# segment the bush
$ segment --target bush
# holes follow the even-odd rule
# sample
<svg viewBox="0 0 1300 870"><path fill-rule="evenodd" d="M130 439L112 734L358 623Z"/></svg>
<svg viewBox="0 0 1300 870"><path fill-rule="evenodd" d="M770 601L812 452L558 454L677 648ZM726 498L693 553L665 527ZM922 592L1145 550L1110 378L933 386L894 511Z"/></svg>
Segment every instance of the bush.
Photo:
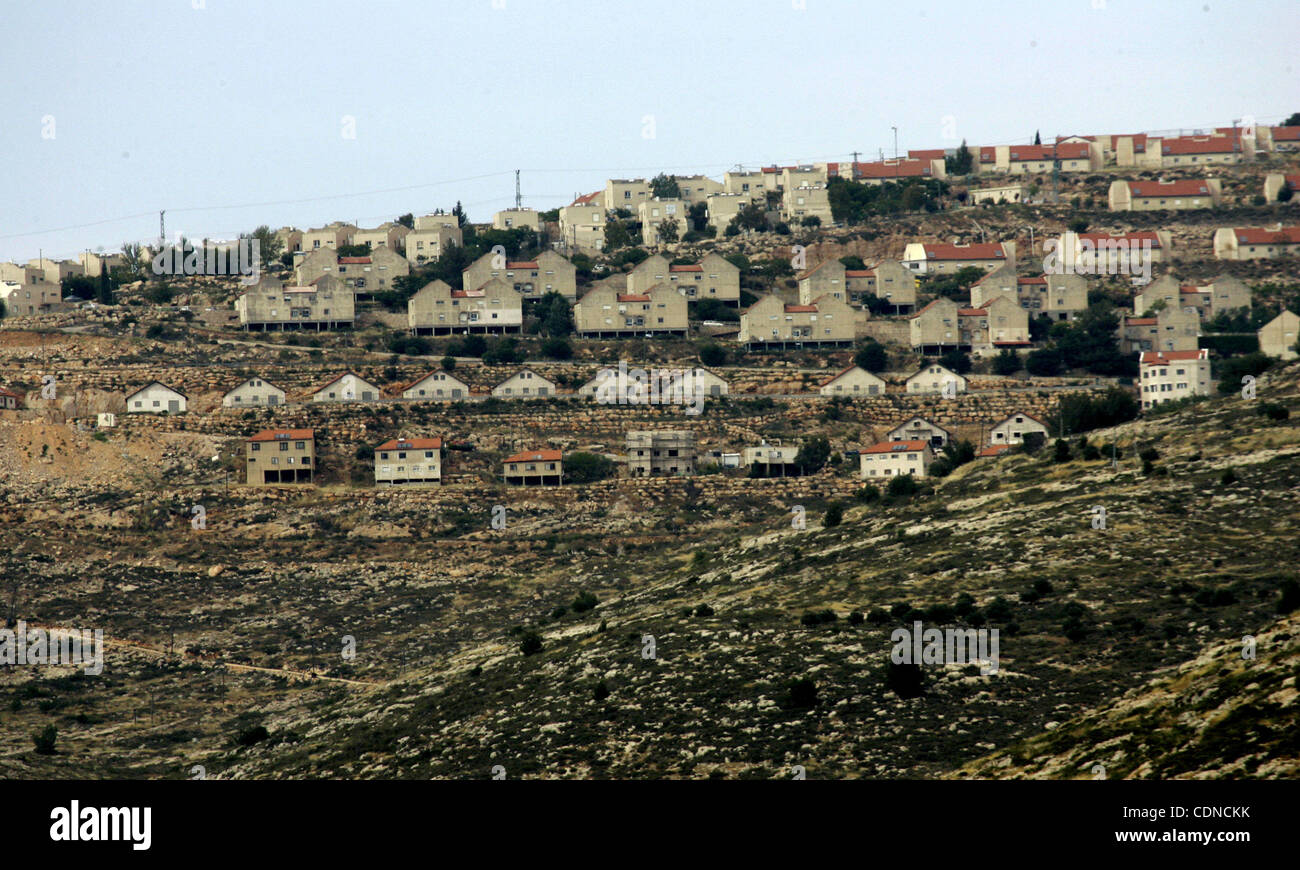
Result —
<svg viewBox="0 0 1300 870"><path fill-rule="evenodd" d="M1070 461L1071 457L1071 452L1069 444L1064 440L1058 438L1055 443L1053 461L1057 463L1062 463Z"/></svg>
<svg viewBox="0 0 1300 870"><path fill-rule="evenodd" d="M827 510L823 520L823 524L825 528L832 528L838 526L842 522L843 516L843 510L839 502L832 502Z"/></svg>
<svg viewBox="0 0 1300 870"><path fill-rule="evenodd" d="M1300 608L1300 582L1294 579L1286 579L1279 586L1279 599L1277 603L1277 613L1282 614L1288 614Z"/></svg>
<svg viewBox="0 0 1300 870"><path fill-rule="evenodd" d="M817 703L818 691L815 681L808 677L804 677L790 682L787 688L787 693L781 705L786 709L809 709L815 707Z"/></svg>
<svg viewBox="0 0 1300 870"><path fill-rule="evenodd" d="M856 491L855 496L856 499L865 503L869 503L880 500L881 495L879 488L872 484L867 484Z"/></svg>
<svg viewBox="0 0 1300 870"><path fill-rule="evenodd" d="M440 365L443 371L448 372L454 372L457 363L455 357L448 355L441 358Z"/></svg>
<svg viewBox="0 0 1300 870"><path fill-rule="evenodd" d="M56 753L57 728L53 725L47 725L42 731L31 733L31 738L33 742L36 753L40 755L52 755Z"/></svg>
<svg viewBox="0 0 1300 870"><path fill-rule="evenodd" d="M267 729L261 725L242 730L236 737L236 743L241 746L251 746L268 739L270 735Z"/></svg>
<svg viewBox="0 0 1300 870"><path fill-rule="evenodd" d="M994 373L998 375L1008 376L1016 373L1020 370L1022 365L1018 354L1009 349L1004 349L992 360L992 368Z"/></svg>
<svg viewBox="0 0 1300 870"><path fill-rule="evenodd" d="M829 609L825 609L820 611L809 611L804 613L801 618L802 625L809 627L813 627L824 624L834 623L837 618L833 611Z"/></svg>
<svg viewBox="0 0 1300 870"><path fill-rule="evenodd" d="M598 604L598 600L596 596L588 591L583 591L576 596L572 603L572 608L575 613L581 613L589 611L595 608Z"/></svg>
<svg viewBox="0 0 1300 870"><path fill-rule="evenodd" d="M919 666L915 663L895 664L891 658L886 665L885 681L887 689L893 692L898 697L902 699L909 699L918 697L924 693L924 684L923 675Z"/></svg>
<svg viewBox="0 0 1300 870"><path fill-rule="evenodd" d="M848 621L850 625L856 626L860 625L864 622L865 618L864 614L860 611L854 610L849 614Z"/></svg>
<svg viewBox="0 0 1300 870"><path fill-rule="evenodd" d="M1012 605L1001 596L997 596L985 609L986 616L991 620L1004 623L1010 620L1013 615L1013 610Z"/></svg>
<svg viewBox="0 0 1300 870"><path fill-rule="evenodd" d="M610 691L605 681L601 680L593 689L593 699L597 701L602 701L608 698L610 694Z"/></svg>
<svg viewBox="0 0 1300 870"><path fill-rule="evenodd" d="M1256 413L1261 416L1264 416L1271 420L1279 422L1289 419L1289 410L1281 404L1269 402L1264 402L1256 409Z"/></svg>
<svg viewBox="0 0 1300 870"><path fill-rule="evenodd" d="M716 343L711 342L701 346L699 350L698 355L701 364L707 367L714 367L723 365L726 361L727 357L727 352L722 346Z"/></svg>
<svg viewBox="0 0 1300 870"><path fill-rule="evenodd" d="M616 473L615 463L606 456L584 452L575 452L566 457L564 463L564 475L567 482L575 484L589 483L607 478Z"/></svg>
<svg viewBox="0 0 1300 870"><path fill-rule="evenodd" d="M1238 479L1233 469L1229 468L1223 474L1220 479L1221 486L1230 486L1238 481Z"/></svg>
<svg viewBox="0 0 1300 870"><path fill-rule="evenodd" d="M876 625L881 625L889 623L891 619L889 611L879 608L873 608L867 615L866 619L869 624Z"/></svg>
<svg viewBox="0 0 1300 870"><path fill-rule="evenodd" d="M573 354L573 349L569 342L563 338L557 338L547 339L541 346L541 353L548 358L558 360L567 360L572 358Z"/></svg>
<svg viewBox="0 0 1300 870"><path fill-rule="evenodd" d="M695 608L694 615L697 617L712 617L715 613L714 609L706 603L702 603Z"/></svg>
<svg viewBox="0 0 1300 870"><path fill-rule="evenodd" d="M920 487L912 475L908 474L893 477L888 486L888 494L892 497L910 497L919 491Z"/></svg>
<svg viewBox="0 0 1300 870"><path fill-rule="evenodd" d="M854 356L854 364L869 372L877 373L885 370L889 365L888 355L884 347L876 341L872 340L863 345Z"/></svg>
<svg viewBox="0 0 1300 870"><path fill-rule="evenodd" d="M520 644L520 651L525 656L529 656L541 651L543 647L543 642L542 638L538 633L530 631L525 633L522 638Z"/></svg>

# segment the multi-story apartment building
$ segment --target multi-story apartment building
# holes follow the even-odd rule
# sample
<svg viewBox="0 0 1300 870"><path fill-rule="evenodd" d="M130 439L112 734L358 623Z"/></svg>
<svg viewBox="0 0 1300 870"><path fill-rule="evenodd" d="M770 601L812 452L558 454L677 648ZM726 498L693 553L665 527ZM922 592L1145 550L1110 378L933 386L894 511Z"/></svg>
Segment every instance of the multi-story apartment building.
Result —
<svg viewBox="0 0 1300 870"><path fill-rule="evenodd" d="M703 175L681 176L673 176L679 188L679 198L689 205L705 202L711 197L724 192L724 185L716 180Z"/></svg>
<svg viewBox="0 0 1300 870"><path fill-rule="evenodd" d="M498 230L521 229L531 229L535 231L539 230L541 225L539 214L535 209L527 208L504 209L495 213L493 220L493 227Z"/></svg>
<svg viewBox="0 0 1300 870"><path fill-rule="evenodd" d="M410 274L410 262L393 248L377 247L367 256L339 256L334 248L322 248L309 252L298 261L295 267L295 279L298 286L310 286L318 279L326 275L333 275L356 293L366 295L391 290L395 279Z"/></svg>
<svg viewBox="0 0 1300 870"><path fill-rule="evenodd" d="M646 179L611 179L607 181L604 196L604 208L608 211L617 211L623 208L636 216L640 204L655 197L650 184Z"/></svg>
<svg viewBox="0 0 1300 870"><path fill-rule="evenodd" d="M405 251L405 238L412 230L401 223L387 222L374 229L357 229L353 237L353 244L358 245L369 244L372 253L382 248L399 255Z"/></svg>
<svg viewBox="0 0 1300 870"><path fill-rule="evenodd" d="M489 252L477 259L462 273L462 285L466 290L477 289L492 279L499 279L509 285L524 299L538 299L550 292L557 292L572 304L577 296L576 269L568 259L553 251L544 251L533 260L523 261L510 261Z"/></svg>
<svg viewBox="0 0 1300 870"><path fill-rule="evenodd" d="M1173 245L1171 233L1161 230L1113 234L1105 233L1077 233L1069 230L1057 238L1044 240L1044 250L1050 255L1044 260L1055 259L1056 267L1050 271L1068 271L1077 274L1137 274L1143 272L1146 266L1167 263L1173 259Z"/></svg>
<svg viewBox="0 0 1300 870"><path fill-rule="evenodd" d="M916 307L917 279L913 273L896 260L883 260L866 270L845 269L845 286L850 302L866 306L866 296L874 296L891 304L893 314L908 314Z"/></svg>
<svg viewBox="0 0 1300 870"><path fill-rule="evenodd" d="M1154 317L1122 317L1118 327L1120 352L1124 355L1149 351L1188 351L1197 349L1200 335L1200 318L1196 308L1172 306L1159 310Z"/></svg>
<svg viewBox="0 0 1300 870"><path fill-rule="evenodd" d="M603 203L603 192L597 192L580 198L570 205L560 209L559 215L562 243L566 249L603 251L605 243L605 228L607 221L607 215Z"/></svg>
<svg viewBox="0 0 1300 870"><path fill-rule="evenodd" d="M316 464L314 431L310 429L267 429L255 434L246 441L247 483L255 486L290 483L313 483Z"/></svg>
<svg viewBox="0 0 1300 870"><path fill-rule="evenodd" d="M319 330L352 327L355 315L355 293L336 277L328 274L316 279L311 286L286 286L274 278L264 278L255 286L239 296L234 302L241 326L250 331L301 329Z"/></svg>
<svg viewBox="0 0 1300 870"><path fill-rule="evenodd" d="M1066 321L1075 319L1087 309L1087 281L1081 274L1053 274L1036 277L1018 276L1009 267L1001 267L983 277L971 287L971 305L976 308L983 306L1000 294L1012 298L1031 317L1045 316L1054 321Z"/></svg>
<svg viewBox="0 0 1300 870"><path fill-rule="evenodd" d="M611 338L664 335L685 337L689 328L688 304L685 296L669 284L660 284L642 293L620 293L616 288L607 286L592 288L574 307L574 331L581 337Z"/></svg>
<svg viewBox="0 0 1300 870"><path fill-rule="evenodd" d="M687 430L646 430L626 432L627 468L630 476L641 477L694 474L696 464L696 441L694 432Z"/></svg>
<svg viewBox="0 0 1300 870"><path fill-rule="evenodd" d="M1234 276L1221 275L1204 285L1181 285L1168 273L1146 287L1134 296L1134 311L1144 315L1156 309L1159 303L1168 308L1196 308L1201 320L1211 319L1222 313L1251 307L1253 299L1250 287Z"/></svg>
<svg viewBox="0 0 1300 870"><path fill-rule="evenodd" d="M443 445L441 438L417 438L405 439L399 438L387 441L374 448L374 462L375 482L377 486L406 486L439 485L442 480L441 450Z"/></svg>
<svg viewBox="0 0 1300 870"><path fill-rule="evenodd" d="M657 285L666 284L676 289L689 301L704 299L716 299L729 305L738 305L740 292L740 269L716 253L709 253L699 263L670 265L667 259L657 254L648 257L627 274L627 292L631 294L642 293Z"/></svg>
<svg viewBox="0 0 1300 870"><path fill-rule="evenodd" d="M813 300L827 295L841 302L851 301L846 276L848 271L839 259L827 259L796 276L800 305L811 305Z"/></svg>
<svg viewBox="0 0 1300 870"><path fill-rule="evenodd" d="M31 316L60 310L62 306L61 284L40 280L29 283L22 283L0 279L0 301L4 302L6 316Z"/></svg>
<svg viewBox="0 0 1300 870"><path fill-rule="evenodd" d="M641 224L642 242L648 246L656 247L662 244L676 244L690 228L688 218L688 207L685 201L676 198L666 199L656 197L638 202L636 213ZM665 223L669 223L675 227L675 234L669 242L664 239L661 229Z"/></svg>
<svg viewBox="0 0 1300 870"><path fill-rule="evenodd" d="M301 242L301 250L308 252L321 248L338 248L352 244L357 228L353 225L341 222L334 222L321 228L311 229L302 233Z"/></svg>
<svg viewBox="0 0 1300 870"><path fill-rule="evenodd" d="M829 347L851 347L854 337L854 310L845 303L831 296L821 296L809 304L792 305L784 303L779 297L770 294L763 297L743 312L737 340L751 349L816 346Z"/></svg>
<svg viewBox="0 0 1300 870"><path fill-rule="evenodd" d="M522 328L523 311L521 295L499 278L492 278L474 290L455 290L439 278L427 284L408 300L408 328L416 335L441 335L474 333L491 334L519 333Z"/></svg>
<svg viewBox="0 0 1300 870"><path fill-rule="evenodd" d="M1143 409L1149 409L1168 402L1190 397L1210 395L1211 368L1207 349L1194 349L1171 351L1162 350L1142 352L1140 359L1140 393Z"/></svg>
<svg viewBox="0 0 1300 870"><path fill-rule="evenodd" d="M816 218L823 225L829 225L834 221L829 200L829 190L825 184L783 188L781 207L781 216L784 221L792 223L801 223L811 218Z"/></svg>
<svg viewBox="0 0 1300 870"><path fill-rule="evenodd" d="M719 232L723 232L733 219L742 209L753 201L749 194L718 193L710 195L707 199L707 209L708 223Z"/></svg>
<svg viewBox="0 0 1300 870"><path fill-rule="evenodd" d="M1261 352L1269 356L1276 357L1286 361L1294 360L1300 355L1297 351L1297 341L1300 334L1300 316L1288 309L1284 309L1281 313L1262 327L1257 333Z"/></svg>

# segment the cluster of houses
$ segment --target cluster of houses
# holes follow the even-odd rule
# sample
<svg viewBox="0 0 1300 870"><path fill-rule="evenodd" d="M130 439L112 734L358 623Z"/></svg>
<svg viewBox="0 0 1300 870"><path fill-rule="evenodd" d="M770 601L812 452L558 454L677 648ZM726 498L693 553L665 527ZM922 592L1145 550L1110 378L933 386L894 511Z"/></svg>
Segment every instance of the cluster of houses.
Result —
<svg viewBox="0 0 1300 870"><path fill-rule="evenodd" d="M926 476L942 450L953 438L949 431L921 417L911 417L887 433L887 440L857 451L860 479L874 481L902 475ZM257 486L314 482L318 466L314 429L267 429L246 439L247 484ZM701 456L693 430L653 429L626 431L624 453L617 457L631 478L676 477L695 475ZM373 448L374 484L379 487L442 485L447 445L441 437L398 437L386 441ZM502 483L520 486L563 486L565 453L553 447L523 450L501 460L499 472ZM748 467L758 477L798 476L798 446L764 443L733 453L713 451L708 457L724 467ZM1024 412L1015 412L989 429L988 444L977 453L982 457L998 456L1034 435L1047 439L1048 426Z"/></svg>

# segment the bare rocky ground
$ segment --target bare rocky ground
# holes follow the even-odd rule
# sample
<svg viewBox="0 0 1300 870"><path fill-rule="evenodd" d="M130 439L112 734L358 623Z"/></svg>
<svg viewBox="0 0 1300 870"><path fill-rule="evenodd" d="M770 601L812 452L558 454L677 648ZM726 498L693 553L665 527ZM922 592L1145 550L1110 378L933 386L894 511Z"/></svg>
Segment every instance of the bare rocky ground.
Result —
<svg viewBox="0 0 1300 870"><path fill-rule="evenodd" d="M1288 405L1290 421L1271 423L1240 397L1217 399L1089 436L1124 449L1117 472L1107 461L1054 464L1045 453L975 462L910 499L850 502L843 525L821 528L829 485L802 490L809 529L791 529L791 494L778 488L677 480L646 488L593 487L510 495L508 528L492 531L483 488L380 496L341 485L284 493L202 484L210 527L192 530L186 510L194 491L173 485L214 447L206 434L184 432L80 444L65 426L26 423L25 441L5 441L0 520L4 605L30 624L102 628L109 643L104 674L89 677L69 668L7 668L0 676L0 775L8 777L191 777L317 777L485 778L499 764L509 777L780 778L801 764L810 777L1087 776L1098 762L1114 776L1294 776L1294 631L1277 613L1282 584L1295 578L1300 492L1299 365L1262 377L1259 400ZM962 666L924 669L924 694L903 700L884 681L892 628L913 622L989 625L1002 631L1000 672L989 677ZM29 735L54 724L58 753L38 756ZM1259 638L1257 660L1227 663L1245 634ZM801 707L792 680L812 679L816 704ZM1156 473L1142 474L1135 451L1157 449ZM542 636L541 652L524 656L520 643L530 631ZM1092 506L1108 508L1107 529L1091 528ZM583 592L597 597L595 609L574 607ZM655 658L643 658L646 636L654 637ZM835 620L803 619L830 610Z"/></svg>

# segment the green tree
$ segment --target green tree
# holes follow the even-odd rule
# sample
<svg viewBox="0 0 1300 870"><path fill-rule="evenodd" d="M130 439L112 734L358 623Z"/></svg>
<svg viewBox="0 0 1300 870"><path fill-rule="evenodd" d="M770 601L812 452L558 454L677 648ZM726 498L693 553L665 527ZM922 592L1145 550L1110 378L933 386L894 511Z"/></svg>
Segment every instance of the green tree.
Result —
<svg viewBox="0 0 1300 870"><path fill-rule="evenodd" d="M113 285L109 270L106 266L102 266L99 278L98 287L98 300L100 304L107 306L114 305Z"/></svg>
<svg viewBox="0 0 1300 870"><path fill-rule="evenodd" d="M939 364L958 374L964 375L970 371L972 367L972 362L968 354L957 347L947 351L939 357Z"/></svg>
<svg viewBox="0 0 1300 870"><path fill-rule="evenodd" d="M681 196L680 187L675 177L661 172L649 181L651 189L653 195L661 199L675 199Z"/></svg>
<svg viewBox="0 0 1300 870"><path fill-rule="evenodd" d="M284 241L267 225L260 225L251 232L243 237L257 241L260 260L264 263L277 261L284 251Z"/></svg>
<svg viewBox="0 0 1300 870"><path fill-rule="evenodd" d="M455 357L449 355L443 357L440 362L440 365L443 370L450 373L455 370L457 362Z"/></svg>
<svg viewBox="0 0 1300 870"><path fill-rule="evenodd" d="M1003 350L992 360L992 367L995 374L1005 376L1013 375L1021 369L1021 361L1019 355L1008 348Z"/></svg>
<svg viewBox="0 0 1300 870"><path fill-rule="evenodd" d="M832 528L841 524L843 517L843 508L838 501L834 501L829 505L823 520L823 524L825 528Z"/></svg>
<svg viewBox="0 0 1300 870"><path fill-rule="evenodd" d="M412 213L406 213L396 218L395 222L410 229L414 229L414 217Z"/></svg>
<svg viewBox="0 0 1300 870"><path fill-rule="evenodd" d="M658 236L660 241L665 244L672 244L678 241L679 237L679 225L677 220L673 218L666 218L658 225Z"/></svg>
<svg viewBox="0 0 1300 870"><path fill-rule="evenodd" d="M801 474L809 474L820 470L825 464L830 454L830 446L827 438L821 435L817 435L805 439L794 459L794 464L799 470Z"/></svg>
<svg viewBox="0 0 1300 870"><path fill-rule="evenodd" d="M613 461L602 455L585 452L575 452L566 456L564 462L564 474L566 482L577 484L588 483L608 478L616 473L616 466Z"/></svg>
<svg viewBox="0 0 1300 870"><path fill-rule="evenodd" d="M572 358L573 354L573 348L565 338L553 337L542 343L541 352L546 358L560 360L567 360Z"/></svg>
<svg viewBox="0 0 1300 870"><path fill-rule="evenodd" d="M960 176L970 174L973 168L974 159L972 154L964 138L955 155L945 158L946 170L947 174Z"/></svg>
<svg viewBox="0 0 1300 870"><path fill-rule="evenodd" d="M873 340L869 340L860 347L854 358L854 364L869 372L876 373L885 371L889 363L888 354L883 345Z"/></svg>
<svg viewBox="0 0 1300 870"><path fill-rule="evenodd" d="M715 342L708 342L700 346L698 355L701 364L707 367L714 367L723 365L726 361L727 357L727 352L721 345Z"/></svg>

